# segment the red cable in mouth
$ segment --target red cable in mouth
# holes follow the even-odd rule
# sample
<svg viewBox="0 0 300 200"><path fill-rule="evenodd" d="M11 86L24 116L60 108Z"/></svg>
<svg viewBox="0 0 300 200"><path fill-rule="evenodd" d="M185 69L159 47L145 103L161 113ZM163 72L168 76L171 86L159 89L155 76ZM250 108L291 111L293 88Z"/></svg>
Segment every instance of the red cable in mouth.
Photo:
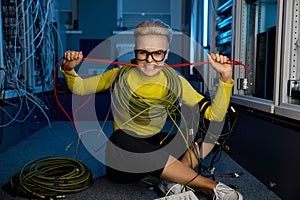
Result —
<svg viewBox="0 0 300 200"><path fill-rule="evenodd" d="M121 65L128 66L141 67L140 65L136 64L129 63L123 62L119 62L106 60L100 59L87 58L83 58L83 60L85 60L93 62L107 63L108 64ZM174 68L179 67L191 66L196 65L200 65L209 64L209 62L207 61L203 62L198 62L186 63L172 64L164 65L158 66L160 65L155 66L155 68L159 68L170 67ZM243 66L246 71L249 72L251 71L246 65L241 62L234 60L229 60L225 63L228 64L239 65Z"/></svg>
<svg viewBox="0 0 300 200"><path fill-rule="evenodd" d="M77 117L73 116L74 119L69 115L63 107L59 100L57 93L56 86L56 79L57 71L59 64L63 59L64 58L60 58L56 64L56 65L54 69L54 93L55 99L58 105L69 120L77 131L78 131L78 126L77 128L74 122L76 118ZM117 62L108 60L100 59L86 58L81 59L93 62L105 63L110 64L117 65L130 66L137 67L141 67L140 65L136 64L129 63L123 62ZM186 63L173 64L158 66L154 66L154 70L156 68L173 67L172 68L189 66L209 64L209 62L205 61L204 62L200 62ZM249 68L244 64L241 62L233 60L229 60L225 63L229 64L238 65L242 65L247 72L251 72ZM89 101L90 97L83 103L83 105L76 109L75 114ZM70 74L69 74L67 70L65 65L62 65L62 69L68 74L72 76L74 75Z"/></svg>

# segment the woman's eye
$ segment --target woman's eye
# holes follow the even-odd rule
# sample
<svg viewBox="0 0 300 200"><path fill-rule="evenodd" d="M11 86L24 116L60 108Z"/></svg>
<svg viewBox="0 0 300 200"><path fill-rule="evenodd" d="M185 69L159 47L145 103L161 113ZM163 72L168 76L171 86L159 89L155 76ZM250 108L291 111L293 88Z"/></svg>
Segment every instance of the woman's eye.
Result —
<svg viewBox="0 0 300 200"><path fill-rule="evenodd" d="M145 51L139 51L139 54L142 55L147 54L147 52Z"/></svg>
<svg viewBox="0 0 300 200"><path fill-rule="evenodd" d="M163 53L161 51L157 51L153 53L156 55L161 55Z"/></svg>

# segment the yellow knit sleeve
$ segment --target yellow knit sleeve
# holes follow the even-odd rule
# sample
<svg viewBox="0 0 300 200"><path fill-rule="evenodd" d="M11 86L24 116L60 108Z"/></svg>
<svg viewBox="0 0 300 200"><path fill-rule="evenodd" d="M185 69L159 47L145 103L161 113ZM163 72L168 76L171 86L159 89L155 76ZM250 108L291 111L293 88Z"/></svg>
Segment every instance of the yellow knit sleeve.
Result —
<svg viewBox="0 0 300 200"><path fill-rule="evenodd" d="M220 80L219 83L219 85L216 93L213 99L212 98L211 106L209 106L205 113L204 117L212 121L212 120L217 121L222 121L224 118L226 114L227 110L229 106L231 95L233 84L234 83L233 79L231 84L225 83Z"/></svg>
<svg viewBox="0 0 300 200"><path fill-rule="evenodd" d="M110 70L99 75L94 76L86 78L83 78L78 75L75 71L76 70L64 71L61 67L60 70L63 74L65 78L65 81L68 87L72 92L72 93L80 95L92 94L98 92L103 91L109 88L115 76L119 69L120 68L114 68Z"/></svg>
<svg viewBox="0 0 300 200"><path fill-rule="evenodd" d="M204 116L207 119L217 121L222 121L226 114L230 101L232 88L234 83L233 79L231 84L225 83L220 80L219 82L219 86L210 106L206 109ZM198 103L204 98L204 96L200 94L189 84L187 80L181 77L182 85L182 100L184 104L193 107ZM200 111L203 107L203 105L200 109Z"/></svg>

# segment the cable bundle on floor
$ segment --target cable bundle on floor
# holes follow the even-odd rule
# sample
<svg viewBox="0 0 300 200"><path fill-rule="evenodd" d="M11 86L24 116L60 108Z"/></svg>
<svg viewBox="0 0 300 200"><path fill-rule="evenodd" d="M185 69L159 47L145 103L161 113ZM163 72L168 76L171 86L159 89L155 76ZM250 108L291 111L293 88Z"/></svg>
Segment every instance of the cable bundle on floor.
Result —
<svg viewBox="0 0 300 200"><path fill-rule="evenodd" d="M66 194L75 193L85 190L90 187L93 183L92 174L90 170L82 163L76 159L60 157L46 157L28 163L23 166L20 171L10 177L9 183L12 189L16 195L26 197L33 198L35 197L44 199L49 198L55 199L58 197Z"/></svg>

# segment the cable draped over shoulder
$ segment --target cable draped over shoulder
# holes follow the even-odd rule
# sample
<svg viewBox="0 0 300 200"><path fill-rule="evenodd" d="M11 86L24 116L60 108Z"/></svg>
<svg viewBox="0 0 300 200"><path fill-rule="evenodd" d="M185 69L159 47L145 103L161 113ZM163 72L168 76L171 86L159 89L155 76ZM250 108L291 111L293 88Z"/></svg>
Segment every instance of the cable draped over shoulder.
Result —
<svg viewBox="0 0 300 200"><path fill-rule="evenodd" d="M128 82L128 76L130 72L134 67L130 66L121 67L112 85L111 89L112 99L112 103L114 110L121 114L128 113L131 119L126 119L130 121L133 120L137 123L142 124L148 124L150 120L159 120L167 114L169 116L175 113L176 110L178 110L179 102L182 91L181 82L179 76L175 70L167 67L162 69L162 71L167 79L167 85L165 86L167 89L167 94L161 98L146 98L133 91Z"/></svg>

